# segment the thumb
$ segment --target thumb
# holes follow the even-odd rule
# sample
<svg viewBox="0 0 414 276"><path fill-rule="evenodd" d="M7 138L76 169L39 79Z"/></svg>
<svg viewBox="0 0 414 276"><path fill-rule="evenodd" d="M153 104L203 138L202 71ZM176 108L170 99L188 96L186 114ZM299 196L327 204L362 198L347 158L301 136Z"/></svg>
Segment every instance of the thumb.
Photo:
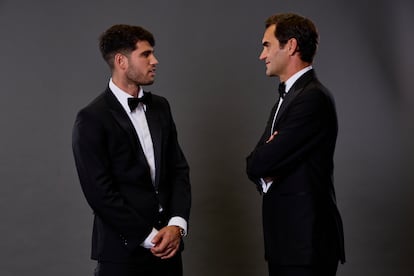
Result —
<svg viewBox="0 0 414 276"><path fill-rule="evenodd" d="M154 245L155 244L159 243L162 238L162 234L161 236L160 232L158 232L151 241Z"/></svg>

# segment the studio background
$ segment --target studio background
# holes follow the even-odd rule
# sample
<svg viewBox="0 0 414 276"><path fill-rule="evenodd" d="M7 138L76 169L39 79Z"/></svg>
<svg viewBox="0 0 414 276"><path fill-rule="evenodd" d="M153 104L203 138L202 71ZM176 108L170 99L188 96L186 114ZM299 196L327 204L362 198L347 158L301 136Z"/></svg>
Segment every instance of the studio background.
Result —
<svg viewBox="0 0 414 276"><path fill-rule="evenodd" d="M91 275L95 264L89 259L92 213L81 191L71 151L71 132L76 112L105 89L110 73L98 50L98 36L111 25L121 23L140 25L150 30L156 37L156 55L159 60L156 83L145 89L169 98L178 129L180 142L190 164L193 193L193 205L184 259L185 275L210 276L247 276L266 275L261 224L261 198L245 174L245 159L261 135L276 95L277 79L265 77L265 66L259 59L265 19L273 13L295 12L311 18L320 30L320 45L314 64L318 77L332 92L336 100L340 128L335 159L336 163L335 180L338 203L344 222L348 263L339 268L338 275L364 276L369 275L414 275L412 260L414 253L414 169L414 98L411 81L414 65L413 50L414 2L409 0L351 1L294 0L288 1L191 1L187 0L165 1L150 0L132 1L39 1L8 0L0 2L0 58L1 62L0 141L0 276L48 275Z"/></svg>

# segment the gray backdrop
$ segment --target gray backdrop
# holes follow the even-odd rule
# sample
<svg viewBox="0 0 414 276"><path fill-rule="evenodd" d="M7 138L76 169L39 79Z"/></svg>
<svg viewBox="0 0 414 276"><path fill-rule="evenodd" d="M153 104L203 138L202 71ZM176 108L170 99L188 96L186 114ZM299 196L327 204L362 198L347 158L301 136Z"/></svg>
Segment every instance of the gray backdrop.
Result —
<svg viewBox="0 0 414 276"><path fill-rule="evenodd" d="M319 28L321 39L315 65L319 78L335 95L340 126L336 155L336 187L339 206L344 219L348 264L339 268L339 275L413 275L414 237L413 168L414 156L413 137L414 96L409 82L413 71L413 50L414 2L410 0L376 1L325 1L321 0L259 1L216 0L202 1L160 1L152 0L130 1L36 1L10 0L0 2L1 99L0 104L0 175L1 179L0 208L0 276L43 275L92 275L94 264L89 258L92 213L81 192L71 152L71 130L76 112L106 87L110 72L98 53L97 42L99 34L114 23L140 24L153 32L157 40L156 53L160 62L156 83L147 89L167 97L172 105L182 147L190 163L193 188L193 204L190 233L184 255L186 275L244 276L267 275L264 261L260 209L261 199L245 176L245 158L261 134L276 96L276 78L266 78L264 64L259 59L264 19L273 13L291 11L311 17Z"/></svg>

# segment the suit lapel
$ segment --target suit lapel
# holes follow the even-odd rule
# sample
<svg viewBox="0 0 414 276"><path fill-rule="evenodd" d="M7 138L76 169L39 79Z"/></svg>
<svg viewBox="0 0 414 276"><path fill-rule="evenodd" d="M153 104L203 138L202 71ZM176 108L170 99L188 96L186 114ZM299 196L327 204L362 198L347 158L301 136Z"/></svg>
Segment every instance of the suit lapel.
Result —
<svg viewBox="0 0 414 276"><path fill-rule="evenodd" d="M294 84L286 95L282 103L278 112L277 117L275 121L275 125L278 125L277 124L289 106L293 101L295 97L301 93L305 87L309 82L310 81L315 78L314 70L312 69L307 72L300 77Z"/></svg>
<svg viewBox="0 0 414 276"><path fill-rule="evenodd" d="M105 92L106 100L109 106L110 111L115 120L126 133L132 149L134 153L136 153L137 158L146 164L147 164L146 158L142 148L139 142L139 139L134 127L130 119L122 106L118 101L113 93L112 93L109 88Z"/></svg>

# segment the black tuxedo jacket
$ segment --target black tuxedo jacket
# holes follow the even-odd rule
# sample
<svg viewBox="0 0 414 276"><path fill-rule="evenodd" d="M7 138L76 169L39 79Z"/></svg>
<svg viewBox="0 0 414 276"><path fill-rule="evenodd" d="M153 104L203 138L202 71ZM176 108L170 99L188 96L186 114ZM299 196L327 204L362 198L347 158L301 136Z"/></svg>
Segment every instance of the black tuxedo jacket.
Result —
<svg viewBox="0 0 414 276"><path fill-rule="evenodd" d="M153 227L159 229L166 225L171 217L180 216L188 221L191 201L191 196L189 178L189 167L178 143L176 129L167 99L153 94L150 103L146 105L146 116L153 142L156 168L155 185L152 184L149 167L142 149L136 132L127 114L112 92L108 89L78 113L73 130L73 151L76 165L82 189L87 200L94 212L94 220L92 242L92 258L100 261L121 262L144 262L150 253L140 245L150 233ZM164 212L158 212L161 205Z"/></svg>
<svg viewBox="0 0 414 276"><path fill-rule="evenodd" d="M261 191L259 179L266 177L273 177L274 181L268 192L263 195L263 224L265 244L265 255L267 260L277 264L286 265L303 265L326 261L329 258L336 258L345 261L342 222L336 204L333 182L333 158L337 134L337 118L333 100L329 92L317 79L312 69L298 79L285 97L277 116L274 129L279 132L272 142L266 143L270 135L273 118L277 105L273 108L264 133L254 150L247 158L247 173L250 179L256 183Z"/></svg>

